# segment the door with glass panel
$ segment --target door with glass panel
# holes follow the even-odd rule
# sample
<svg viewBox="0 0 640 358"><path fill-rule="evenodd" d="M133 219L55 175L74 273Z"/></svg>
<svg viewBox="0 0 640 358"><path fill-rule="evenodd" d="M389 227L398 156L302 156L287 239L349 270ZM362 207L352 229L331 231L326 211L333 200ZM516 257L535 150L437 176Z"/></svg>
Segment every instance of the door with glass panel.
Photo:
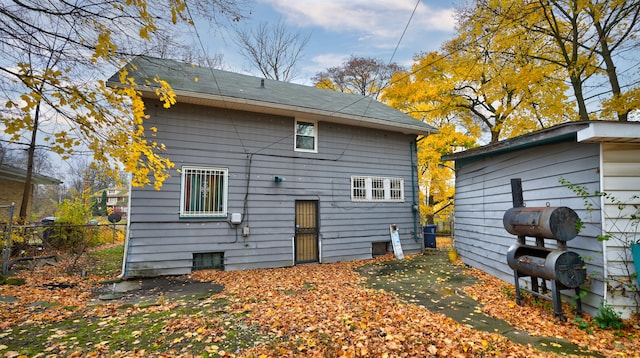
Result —
<svg viewBox="0 0 640 358"><path fill-rule="evenodd" d="M294 242L295 264L317 262L319 261L318 236L319 229L318 224L318 201L304 201L300 200L295 202L295 235Z"/></svg>

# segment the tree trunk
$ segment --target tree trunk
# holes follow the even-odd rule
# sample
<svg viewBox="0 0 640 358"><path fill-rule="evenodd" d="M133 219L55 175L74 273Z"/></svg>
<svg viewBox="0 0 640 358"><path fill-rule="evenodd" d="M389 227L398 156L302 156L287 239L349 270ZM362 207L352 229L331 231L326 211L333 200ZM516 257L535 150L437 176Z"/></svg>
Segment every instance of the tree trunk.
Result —
<svg viewBox="0 0 640 358"><path fill-rule="evenodd" d="M579 76L575 76L571 75L570 80L571 84L574 91L574 94L578 108L579 117L581 121L589 121L589 115L587 110L583 92L582 84L582 80Z"/></svg>
<svg viewBox="0 0 640 358"><path fill-rule="evenodd" d="M23 222L27 221L27 213L28 205L31 199L32 183L32 177L34 166L34 162L35 150L38 127L39 119L39 113L40 107L39 103L36 107L34 118L34 123L31 135L31 140L29 145L28 152L26 175L24 184L24 188L20 210L19 215L19 220Z"/></svg>
<svg viewBox="0 0 640 358"><path fill-rule="evenodd" d="M601 50L601 55L605 64L606 71L614 98L621 96L621 89L619 83L615 65L613 61L605 33L604 32L602 26L599 21L594 21L594 24L598 33ZM620 109L616 107L616 113L617 111L619 121L628 121L628 116L629 110L626 108Z"/></svg>

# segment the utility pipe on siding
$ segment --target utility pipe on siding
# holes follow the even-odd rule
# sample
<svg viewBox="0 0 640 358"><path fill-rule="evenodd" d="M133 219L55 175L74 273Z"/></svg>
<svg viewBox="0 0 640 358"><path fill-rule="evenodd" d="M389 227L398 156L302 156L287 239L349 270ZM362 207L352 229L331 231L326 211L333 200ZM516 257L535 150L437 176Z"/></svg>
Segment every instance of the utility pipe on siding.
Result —
<svg viewBox="0 0 640 358"><path fill-rule="evenodd" d="M412 205L411 209L413 214L413 231L414 241L418 241L419 239L417 235L417 215L419 211L416 203L415 196L415 179L414 175L417 171L417 165L414 165L413 155L414 149L416 153L416 160L418 156L417 153L417 140L415 139L410 142L410 157L411 173L412 201Z"/></svg>

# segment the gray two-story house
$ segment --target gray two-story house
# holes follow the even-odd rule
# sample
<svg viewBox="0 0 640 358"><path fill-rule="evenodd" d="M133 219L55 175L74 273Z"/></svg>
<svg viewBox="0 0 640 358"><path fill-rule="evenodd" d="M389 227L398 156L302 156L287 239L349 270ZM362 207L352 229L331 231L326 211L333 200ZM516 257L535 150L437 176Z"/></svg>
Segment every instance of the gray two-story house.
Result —
<svg viewBox="0 0 640 358"><path fill-rule="evenodd" d="M156 141L166 144L166 154L176 165L160 191L150 188L132 188L123 272L125 277L183 274L199 269L218 268L228 270L290 266L303 263L321 263L370 258L380 246L390 251L390 226L396 225L403 253L417 253L422 249L416 168L416 139L438 130L370 98L195 66L170 60L139 57L129 63L137 84L151 83L154 76L167 81L177 95L177 105L164 109L151 87L141 87L149 117L144 125L157 127ZM110 81L111 86L120 85L115 74Z"/></svg>

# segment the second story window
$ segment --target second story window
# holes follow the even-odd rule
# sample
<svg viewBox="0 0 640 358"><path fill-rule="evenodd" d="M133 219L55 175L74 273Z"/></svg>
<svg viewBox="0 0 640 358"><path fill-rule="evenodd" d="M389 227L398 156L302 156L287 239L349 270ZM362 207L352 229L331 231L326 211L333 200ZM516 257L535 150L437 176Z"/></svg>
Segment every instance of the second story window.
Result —
<svg viewBox="0 0 640 358"><path fill-rule="evenodd" d="M295 134L294 143L296 151L310 152L317 153L317 121L301 120L295 120Z"/></svg>

